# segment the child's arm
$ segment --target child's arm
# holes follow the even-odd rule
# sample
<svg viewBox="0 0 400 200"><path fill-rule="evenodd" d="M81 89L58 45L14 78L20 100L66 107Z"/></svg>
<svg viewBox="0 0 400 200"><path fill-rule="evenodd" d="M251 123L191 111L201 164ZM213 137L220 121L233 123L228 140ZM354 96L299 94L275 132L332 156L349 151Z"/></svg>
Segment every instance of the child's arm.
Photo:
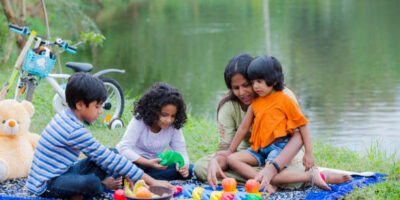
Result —
<svg viewBox="0 0 400 200"><path fill-rule="evenodd" d="M153 168L160 170L163 170L167 168L169 166L165 166L158 164L163 160L159 158L151 159L147 159L143 157L139 157L136 161L133 162L136 164L137 164Z"/></svg>
<svg viewBox="0 0 400 200"><path fill-rule="evenodd" d="M304 125L299 127L300 131L300 135L301 134L305 149L305 154L303 158L303 164L305 167L306 171L312 167L314 166L314 160L312 150L312 144L310 135L309 130L307 126L307 124Z"/></svg>
<svg viewBox="0 0 400 200"><path fill-rule="evenodd" d="M184 159L185 165L188 164L189 164L189 160L188 153L187 154L185 139L182 132L182 129L176 130L175 128L170 141L169 146L171 151L175 151L181 154Z"/></svg>
<svg viewBox="0 0 400 200"><path fill-rule="evenodd" d="M249 130L254 117L254 116L251 105L250 105L243 120L238 129L229 148L225 151L221 151L216 154L217 155L225 156L226 157L233 153L234 152L236 152L237 148Z"/></svg>
<svg viewBox="0 0 400 200"><path fill-rule="evenodd" d="M135 116L129 123L123 137L122 137L121 141L117 144L116 149L118 150L119 154L125 157L132 162L136 162L137 160L141 158L141 156L132 149L134 145L136 145L137 141L140 137L140 133L143 129L143 124L141 124L137 119L136 121ZM142 163L137 163L140 164Z"/></svg>
<svg viewBox="0 0 400 200"><path fill-rule="evenodd" d="M181 168L177 167L177 171L184 177L187 177L189 174L189 161L188 152L187 154L185 139L182 132L182 128L178 130L174 129L174 134L173 132L172 137L169 146L170 146L170 150L175 151L181 154L184 159L185 165Z"/></svg>
<svg viewBox="0 0 400 200"><path fill-rule="evenodd" d="M144 173L142 177L140 178L143 180L148 184L150 185L157 186L161 186L166 187L173 188L173 187L168 181L160 180L153 179L152 177ZM134 185L134 182L137 182L130 179L128 180L131 182L133 182L132 185Z"/></svg>
<svg viewBox="0 0 400 200"><path fill-rule="evenodd" d="M72 132L66 140L67 145L72 149L77 149L81 151L91 160L103 169L109 174L118 174L126 177L134 181L136 181L140 179L144 173L141 169L124 157L120 155L113 152L107 148L106 148L100 143L88 132L86 128L81 128Z"/></svg>

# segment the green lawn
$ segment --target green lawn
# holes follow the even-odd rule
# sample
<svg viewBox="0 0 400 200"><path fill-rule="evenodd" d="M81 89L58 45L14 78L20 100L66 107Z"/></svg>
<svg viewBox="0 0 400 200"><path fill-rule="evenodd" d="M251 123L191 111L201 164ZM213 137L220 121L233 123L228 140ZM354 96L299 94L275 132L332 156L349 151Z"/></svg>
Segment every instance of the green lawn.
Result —
<svg viewBox="0 0 400 200"><path fill-rule="evenodd" d="M351 151L345 148L340 148L318 141L313 141L313 147L316 163L319 166L334 168L352 171L373 171L390 175L385 182L365 188L360 188L351 194L346 196L346 199L400 199L400 163L398 158L396 159L394 154L388 154L383 151L379 143L370 146L364 155L359 155L359 153ZM218 143L218 139L216 122L203 117L194 117L189 114L189 118L183 130L185 137L191 162L192 162L205 155L215 152ZM35 92L33 103L36 109L35 113L32 119L30 131L40 133L55 113L51 104L54 93L48 84L43 80ZM100 124L95 124L88 127L96 139L108 147L114 147L119 141L124 133L124 129L114 130L112 131ZM125 110L122 118L124 123L128 123L132 116L131 114L133 99L126 99L125 106ZM1 71L0 78L0 84L2 85L8 77L10 70L4 70L4 67L0 67Z"/></svg>

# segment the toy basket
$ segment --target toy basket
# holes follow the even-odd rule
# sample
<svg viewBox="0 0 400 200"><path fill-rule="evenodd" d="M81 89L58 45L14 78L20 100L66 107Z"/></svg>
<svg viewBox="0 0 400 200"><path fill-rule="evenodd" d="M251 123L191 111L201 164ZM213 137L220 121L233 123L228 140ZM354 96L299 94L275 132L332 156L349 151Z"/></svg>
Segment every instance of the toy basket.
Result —
<svg viewBox="0 0 400 200"><path fill-rule="evenodd" d="M30 74L38 76L42 78L46 78L52 69L55 63L55 59L52 59L47 56L43 55L36 54L32 49L29 49L26 54L23 66L23 70Z"/></svg>

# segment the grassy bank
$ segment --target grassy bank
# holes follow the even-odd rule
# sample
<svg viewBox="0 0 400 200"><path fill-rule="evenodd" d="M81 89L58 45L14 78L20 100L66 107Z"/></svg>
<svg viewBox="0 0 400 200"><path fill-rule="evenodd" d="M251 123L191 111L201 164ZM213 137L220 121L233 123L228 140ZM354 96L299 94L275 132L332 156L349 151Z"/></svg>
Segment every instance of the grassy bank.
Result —
<svg viewBox="0 0 400 200"><path fill-rule="evenodd" d="M358 189L351 194L346 196L346 199L400 199L400 161L392 154L390 155L383 151L379 143L370 146L366 153L362 155L344 148L338 148L334 146L325 144L319 141L314 141L313 147L316 163L319 166L334 168L352 171L373 171L390 175L385 182L365 188ZM210 119L194 117L190 115L183 131L187 144L191 162L193 162L204 155L210 154L216 151L218 141L218 137L216 127L216 123ZM33 103L36 109L34 116L33 115L30 131L40 133L55 114L51 104L54 93L48 84L43 80L35 92ZM107 147L114 147L119 141L124 133L124 129L114 130L112 131L100 124L96 124L87 127L97 139ZM124 114L122 118L125 123L128 123L132 116L131 114L133 99L127 99L125 105L126 105ZM2 85L8 77L10 70L4 70L5 67L0 67L1 71L0 78L0 84Z"/></svg>

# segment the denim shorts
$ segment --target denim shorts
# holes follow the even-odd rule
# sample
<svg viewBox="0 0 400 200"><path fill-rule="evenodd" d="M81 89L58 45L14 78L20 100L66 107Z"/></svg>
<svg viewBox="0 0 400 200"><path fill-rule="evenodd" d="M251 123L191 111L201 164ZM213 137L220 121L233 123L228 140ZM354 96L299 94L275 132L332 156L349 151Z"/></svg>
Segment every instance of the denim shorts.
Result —
<svg viewBox="0 0 400 200"><path fill-rule="evenodd" d="M288 136L277 138L282 140L278 142L275 142L266 147L258 149L258 152L255 152L252 148L248 148L247 151L254 157L255 157L258 162L258 165L261 166L265 165L266 161L270 160L274 160L279 154L286 145L287 144L290 137Z"/></svg>

